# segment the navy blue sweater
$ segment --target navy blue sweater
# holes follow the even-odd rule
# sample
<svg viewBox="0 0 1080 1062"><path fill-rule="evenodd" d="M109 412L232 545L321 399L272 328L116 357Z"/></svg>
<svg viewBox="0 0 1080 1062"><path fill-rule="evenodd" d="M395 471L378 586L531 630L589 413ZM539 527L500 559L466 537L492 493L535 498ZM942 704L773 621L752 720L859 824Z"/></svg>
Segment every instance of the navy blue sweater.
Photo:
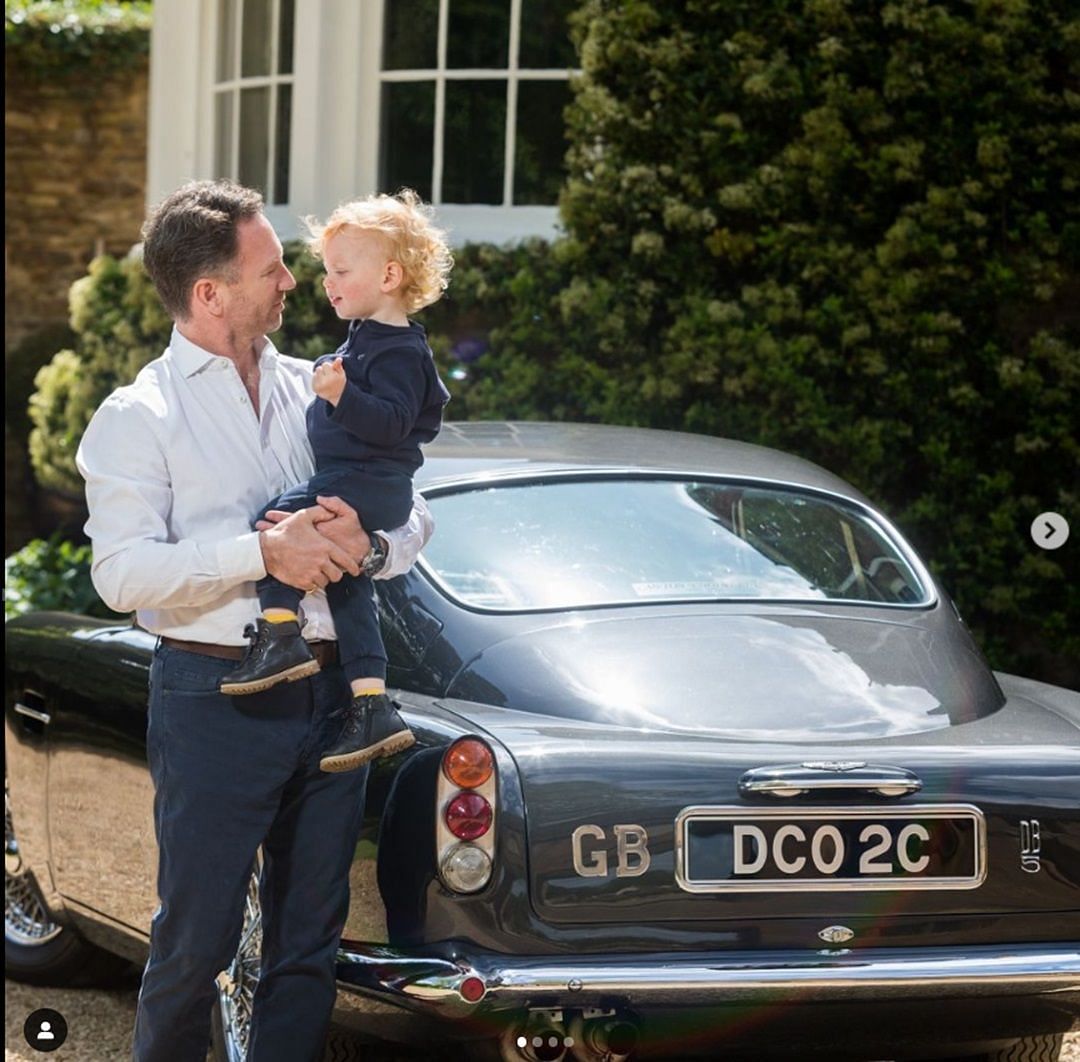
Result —
<svg viewBox="0 0 1080 1062"><path fill-rule="evenodd" d="M424 463L419 444L432 441L441 427L443 408L450 396L436 369L423 326L411 321L407 326L388 325L372 320L351 322L346 340L336 352L318 359L316 364L341 356L347 382L337 406L317 397L307 409L308 432L318 470L363 461L389 462L410 475Z"/></svg>

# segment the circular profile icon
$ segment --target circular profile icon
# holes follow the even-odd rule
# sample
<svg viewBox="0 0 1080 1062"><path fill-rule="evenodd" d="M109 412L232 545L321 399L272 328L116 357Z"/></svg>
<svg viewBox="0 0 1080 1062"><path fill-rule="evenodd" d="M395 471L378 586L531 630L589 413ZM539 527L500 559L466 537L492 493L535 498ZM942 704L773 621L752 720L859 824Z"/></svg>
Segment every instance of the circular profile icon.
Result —
<svg viewBox="0 0 1080 1062"><path fill-rule="evenodd" d="M52 1009L42 1008L31 1013L24 1024L24 1036L30 1047L40 1052L51 1052L58 1049L66 1040L68 1032L66 1020L60 1013Z"/></svg>

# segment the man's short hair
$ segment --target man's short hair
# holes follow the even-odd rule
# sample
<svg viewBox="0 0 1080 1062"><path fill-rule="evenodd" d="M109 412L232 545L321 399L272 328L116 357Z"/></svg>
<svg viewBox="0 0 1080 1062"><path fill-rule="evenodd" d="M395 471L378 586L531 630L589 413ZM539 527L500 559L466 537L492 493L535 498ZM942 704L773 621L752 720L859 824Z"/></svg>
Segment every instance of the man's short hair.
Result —
<svg viewBox="0 0 1080 1062"><path fill-rule="evenodd" d="M144 265L167 312L175 320L186 320L190 315L191 290L199 277L219 277L228 280L234 269L237 252L237 228L240 222L256 217L263 211L263 200L260 193L229 180L189 182L172 193L151 212L142 228Z"/></svg>

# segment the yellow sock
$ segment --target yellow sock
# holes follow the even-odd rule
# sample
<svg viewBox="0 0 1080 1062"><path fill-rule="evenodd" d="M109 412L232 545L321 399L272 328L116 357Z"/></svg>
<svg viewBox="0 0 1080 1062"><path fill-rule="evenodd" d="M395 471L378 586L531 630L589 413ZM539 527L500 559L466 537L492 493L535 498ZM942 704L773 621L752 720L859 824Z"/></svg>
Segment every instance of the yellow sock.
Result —
<svg viewBox="0 0 1080 1062"><path fill-rule="evenodd" d="M298 617L296 613L287 609L279 608L270 608L263 611L263 618L270 623L280 623L292 621L298 621Z"/></svg>
<svg viewBox="0 0 1080 1062"><path fill-rule="evenodd" d="M358 679L351 682L351 690L354 697L373 695L385 693L385 681L378 679Z"/></svg>

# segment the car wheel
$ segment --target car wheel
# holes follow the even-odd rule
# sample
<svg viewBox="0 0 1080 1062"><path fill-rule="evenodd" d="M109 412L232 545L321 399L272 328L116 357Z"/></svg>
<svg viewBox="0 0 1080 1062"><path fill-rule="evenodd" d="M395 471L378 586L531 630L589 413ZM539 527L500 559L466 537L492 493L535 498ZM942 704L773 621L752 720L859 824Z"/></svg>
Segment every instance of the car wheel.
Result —
<svg viewBox="0 0 1080 1062"><path fill-rule="evenodd" d="M262 933L261 908L259 896L260 856L253 871L245 901L243 926L236 955L227 969L218 975L212 1027L212 1043L216 1062L245 1062L250 1038L253 1001L260 974Z"/></svg>
<svg viewBox="0 0 1080 1062"><path fill-rule="evenodd" d="M1028 1037L1022 1039L1005 1049L962 1058L941 1059L937 1062L1058 1062L1063 1047L1063 1035L1051 1035Z"/></svg>
<svg viewBox="0 0 1080 1062"><path fill-rule="evenodd" d="M254 997L260 974L261 960L262 928L259 882L262 861L260 853L251 877L245 902L244 917L239 944L233 962L217 977L217 994L213 1009L211 1035L215 1062L246 1062L250 1039ZM355 1038L330 1030L323 1062L355 1062L373 1057Z"/></svg>
<svg viewBox="0 0 1080 1062"><path fill-rule="evenodd" d="M5 972L8 977L24 983L43 985L83 985L109 983L132 969L126 960L98 949L81 938L73 928L60 925L52 920L33 875L23 862L16 837L7 784L5 779Z"/></svg>

